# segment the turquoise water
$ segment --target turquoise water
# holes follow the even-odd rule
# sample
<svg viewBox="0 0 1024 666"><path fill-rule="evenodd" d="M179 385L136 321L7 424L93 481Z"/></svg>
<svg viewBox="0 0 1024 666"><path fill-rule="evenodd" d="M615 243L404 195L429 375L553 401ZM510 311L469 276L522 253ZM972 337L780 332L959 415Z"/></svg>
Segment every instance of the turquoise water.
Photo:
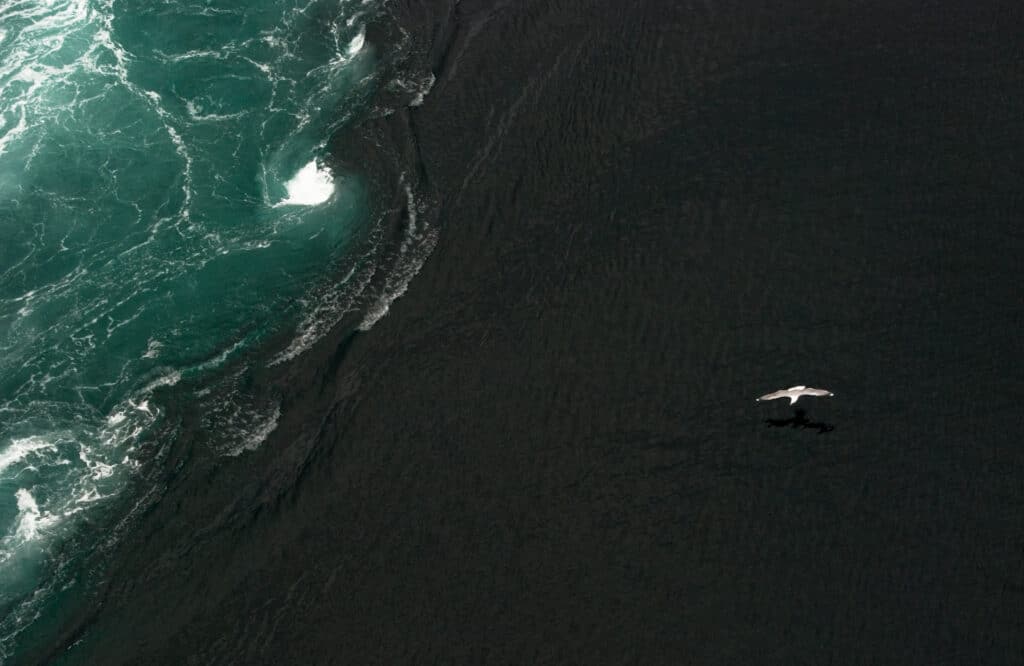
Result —
<svg viewBox="0 0 1024 666"><path fill-rule="evenodd" d="M368 223L367 194L356 173L333 173L324 161L327 141L364 106L375 85L376 54L363 35L375 7L371 2L288 0L161 2L146 0L0 1L0 609L4 641L29 623L46 594L54 592L57 555L68 536L126 488L142 463L144 442L157 430L164 412L155 389L187 380L198 384L281 330L296 332L283 357L294 356L336 319L339 291L327 283ZM223 453L236 454L255 446L273 429L278 412L271 406L256 410L228 401L214 415Z"/></svg>

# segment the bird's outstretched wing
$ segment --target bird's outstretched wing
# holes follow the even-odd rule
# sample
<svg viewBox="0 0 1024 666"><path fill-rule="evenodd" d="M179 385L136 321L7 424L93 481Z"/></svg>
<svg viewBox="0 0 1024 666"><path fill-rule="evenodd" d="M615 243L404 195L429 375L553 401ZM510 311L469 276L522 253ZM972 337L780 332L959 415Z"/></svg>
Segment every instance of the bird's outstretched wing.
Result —
<svg viewBox="0 0 1024 666"><path fill-rule="evenodd" d="M757 401L774 400L774 399L785 398L790 397L786 390L780 390L770 393L766 394L758 398L757 397Z"/></svg>
<svg viewBox="0 0 1024 666"><path fill-rule="evenodd" d="M832 392L823 389L807 388L800 393L815 396L831 396L834 394Z"/></svg>

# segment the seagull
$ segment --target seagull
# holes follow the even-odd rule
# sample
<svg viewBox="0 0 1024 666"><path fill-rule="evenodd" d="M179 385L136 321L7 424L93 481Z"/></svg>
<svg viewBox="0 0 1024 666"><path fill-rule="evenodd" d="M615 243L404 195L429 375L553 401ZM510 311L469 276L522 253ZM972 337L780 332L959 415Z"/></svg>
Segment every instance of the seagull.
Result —
<svg viewBox="0 0 1024 666"><path fill-rule="evenodd" d="M803 396L834 396L832 392L822 389L809 388L802 385L798 385L783 390L779 390L759 397L756 401L772 400L782 398L788 398L790 401L790 405L796 403L799 398Z"/></svg>

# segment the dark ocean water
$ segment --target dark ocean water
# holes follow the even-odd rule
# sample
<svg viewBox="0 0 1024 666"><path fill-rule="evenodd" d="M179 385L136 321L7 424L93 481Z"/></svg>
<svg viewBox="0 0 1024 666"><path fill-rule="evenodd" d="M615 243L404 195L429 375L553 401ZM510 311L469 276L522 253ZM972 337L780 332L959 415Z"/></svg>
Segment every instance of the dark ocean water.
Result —
<svg viewBox="0 0 1024 666"><path fill-rule="evenodd" d="M365 35L382 54L401 41L434 83L422 104L364 118L327 144L339 168L352 164L393 217L394 238L420 223L440 229L433 252L412 281L393 263L381 279L404 297L369 331L355 312L287 364L254 363L245 380L253 395L279 399L277 427L255 451L225 460L188 395L168 392L165 405L175 440L148 468L160 491L103 560L90 595L25 649L25 660L59 656L58 663L1015 663L1022 652L1024 605L1024 473L1020 309L1024 60L1017 8L1007 3L715 3L445 2L392 2ZM799 403L804 413L754 397L793 384L825 386L837 395ZM405 179L414 177L424 205L402 207ZM369 105L389 103L387 89Z"/></svg>

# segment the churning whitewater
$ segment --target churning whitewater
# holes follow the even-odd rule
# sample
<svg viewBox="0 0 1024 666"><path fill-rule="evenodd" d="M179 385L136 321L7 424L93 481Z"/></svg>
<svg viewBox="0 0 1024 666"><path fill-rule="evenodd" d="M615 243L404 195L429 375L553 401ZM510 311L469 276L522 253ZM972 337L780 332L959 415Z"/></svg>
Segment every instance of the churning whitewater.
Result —
<svg viewBox="0 0 1024 666"><path fill-rule="evenodd" d="M161 390L188 385L202 397L204 378L216 375L221 393L242 381L246 353L280 331L294 331L289 356L302 352L317 334L351 309L368 282L338 278L373 273L363 265L372 224L365 187L357 175L331 169L326 151L331 136L355 119L381 81L377 55L364 34L379 7L366 0L177 3L134 0L38 0L0 4L0 655L8 655L13 640L73 575L64 543L75 534L81 518L99 511L123 490L146 457L160 448ZM277 425L278 407L222 399L203 424L219 435L223 453L236 454L256 446Z"/></svg>

